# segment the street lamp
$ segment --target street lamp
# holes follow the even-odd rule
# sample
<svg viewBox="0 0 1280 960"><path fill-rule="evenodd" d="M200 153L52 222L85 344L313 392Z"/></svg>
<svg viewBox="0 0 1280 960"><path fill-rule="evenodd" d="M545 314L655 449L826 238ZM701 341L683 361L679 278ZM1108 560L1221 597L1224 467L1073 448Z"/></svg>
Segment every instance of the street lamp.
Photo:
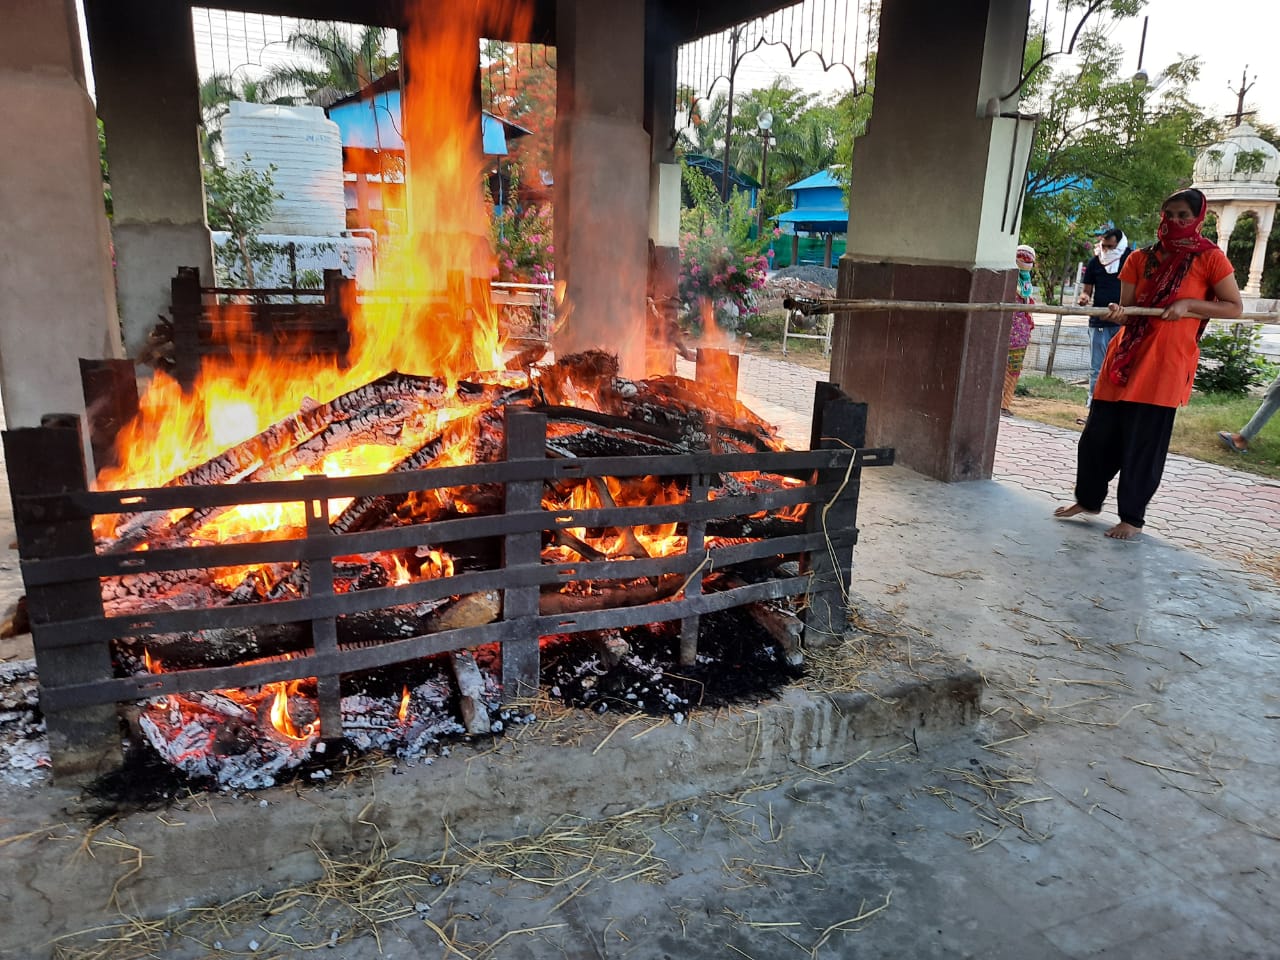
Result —
<svg viewBox="0 0 1280 960"><path fill-rule="evenodd" d="M757 237L763 240L765 215L764 201L767 188L767 155L770 139L770 132L773 122L773 116L770 110L763 110L756 119L762 145L761 173L760 180L761 185L757 203L757 215L758 219L757 232Z"/></svg>

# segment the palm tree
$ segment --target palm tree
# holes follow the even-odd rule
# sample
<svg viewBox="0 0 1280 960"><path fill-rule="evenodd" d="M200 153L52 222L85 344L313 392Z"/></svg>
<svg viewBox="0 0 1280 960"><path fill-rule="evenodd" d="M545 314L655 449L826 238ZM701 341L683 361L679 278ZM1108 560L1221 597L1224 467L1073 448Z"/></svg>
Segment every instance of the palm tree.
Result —
<svg viewBox="0 0 1280 960"><path fill-rule="evenodd" d="M294 94L303 96L320 106L326 106L341 97L360 90L372 80L397 67L398 56L388 54L384 48L389 29L378 26L364 26L353 41L343 25L320 21L310 21L302 24L287 40L291 49L308 55L314 65L292 64L275 67L263 78L262 85L270 95Z"/></svg>
<svg viewBox="0 0 1280 960"><path fill-rule="evenodd" d="M202 121L201 147L206 160L213 163L215 147L221 142L221 123L229 111L229 104L235 100L256 103L291 103L291 98L268 98L266 89L261 81L245 78L238 79L227 73L214 73L201 82L199 89L199 99Z"/></svg>

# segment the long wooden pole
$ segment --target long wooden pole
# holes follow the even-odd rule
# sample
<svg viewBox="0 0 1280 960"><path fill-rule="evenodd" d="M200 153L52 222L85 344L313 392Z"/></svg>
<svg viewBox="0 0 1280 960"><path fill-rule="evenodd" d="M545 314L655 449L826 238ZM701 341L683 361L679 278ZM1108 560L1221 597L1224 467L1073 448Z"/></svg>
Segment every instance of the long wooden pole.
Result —
<svg viewBox="0 0 1280 960"><path fill-rule="evenodd" d="M1068 316L1105 316L1109 310L1104 307L1065 306L1047 304L1034 304L995 302L979 303L881 299L808 299L786 298L783 303L784 308L797 311L806 315L817 315L842 312L867 312L889 310L900 310L914 312L1024 312ZM1267 324L1280 324L1280 312L1249 312L1226 322L1247 322ZM1163 313L1163 308L1155 308L1130 306L1124 309L1127 316L1158 316ZM1186 317L1198 317L1194 313Z"/></svg>

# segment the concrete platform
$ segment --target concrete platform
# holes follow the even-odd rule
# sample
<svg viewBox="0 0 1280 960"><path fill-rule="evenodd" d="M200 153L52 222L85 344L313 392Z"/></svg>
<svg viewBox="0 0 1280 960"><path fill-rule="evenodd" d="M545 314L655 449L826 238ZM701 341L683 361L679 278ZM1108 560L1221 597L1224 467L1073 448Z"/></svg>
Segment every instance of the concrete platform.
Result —
<svg viewBox="0 0 1280 960"><path fill-rule="evenodd" d="M394 768L387 762L335 784L295 784L252 794L195 796L158 811L133 813L96 828L87 820L83 798L57 787L0 788L0 833L5 867L0 885L0 958L48 957L52 937L117 921L121 913L154 919L191 907L222 903L257 889L275 890L311 883L324 876L323 858L364 858L383 838L390 841L398 858L429 862L451 843L469 845L541 832L566 815L597 822L637 808L654 808L706 794L731 791L850 761L870 751L936 741L977 720L981 682L976 672L918 646L910 666L869 633L867 657L859 672L860 691L792 687L778 700L742 708L693 712L682 726L663 719L559 711L513 735L459 747L430 765Z"/></svg>

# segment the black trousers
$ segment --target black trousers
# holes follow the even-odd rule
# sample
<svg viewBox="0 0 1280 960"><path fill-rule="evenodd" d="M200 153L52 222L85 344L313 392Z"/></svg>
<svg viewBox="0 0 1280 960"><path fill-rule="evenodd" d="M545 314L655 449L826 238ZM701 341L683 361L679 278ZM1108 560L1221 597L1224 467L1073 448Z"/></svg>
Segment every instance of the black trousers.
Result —
<svg viewBox="0 0 1280 960"><path fill-rule="evenodd" d="M1109 483L1118 473L1117 502L1119 519L1136 527L1144 526L1145 510L1161 482L1176 412L1175 408L1124 401L1103 401L1095 398L1090 406L1089 415L1078 445L1078 460L1075 493L1076 502L1088 511L1100 511L1106 496Z"/></svg>

